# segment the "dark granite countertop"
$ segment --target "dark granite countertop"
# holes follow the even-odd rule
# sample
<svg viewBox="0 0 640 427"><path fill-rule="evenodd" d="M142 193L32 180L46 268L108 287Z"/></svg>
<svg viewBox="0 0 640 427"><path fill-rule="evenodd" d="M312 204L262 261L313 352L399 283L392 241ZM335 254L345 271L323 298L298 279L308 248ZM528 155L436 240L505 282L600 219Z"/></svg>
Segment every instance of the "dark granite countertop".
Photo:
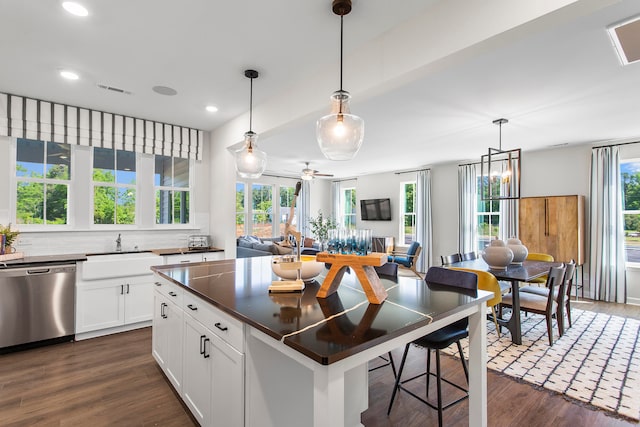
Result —
<svg viewBox="0 0 640 427"><path fill-rule="evenodd" d="M190 248L185 247L181 248L154 249L150 251L158 255L176 255L193 253L212 252L223 252L224 249L214 247L198 248Z"/></svg>
<svg viewBox="0 0 640 427"><path fill-rule="evenodd" d="M73 263L86 260L87 258L85 254L62 254L60 255L34 256L27 256L22 258L4 261L0 261L0 269L18 267L33 265L45 265L62 264Z"/></svg>
<svg viewBox="0 0 640 427"><path fill-rule="evenodd" d="M323 365L332 363L464 309L475 303L478 299L487 300L492 294L478 290L477 297L440 289L421 280L406 277L390 278L380 277L389 297L381 304L370 304L354 274L345 274L338 292L326 298L316 298L316 294L327 270L323 271L316 281L308 282L303 293L268 293L268 287L276 277L272 273L270 256L192 264L181 266L154 266L152 270L234 317L286 344Z"/></svg>

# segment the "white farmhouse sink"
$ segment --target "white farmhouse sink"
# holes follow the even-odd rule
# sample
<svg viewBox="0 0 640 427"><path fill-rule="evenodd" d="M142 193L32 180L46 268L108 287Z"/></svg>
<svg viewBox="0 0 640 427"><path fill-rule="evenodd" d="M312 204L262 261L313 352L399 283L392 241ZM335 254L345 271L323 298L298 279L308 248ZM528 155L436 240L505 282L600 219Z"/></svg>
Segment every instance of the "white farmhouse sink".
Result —
<svg viewBox="0 0 640 427"><path fill-rule="evenodd" d="M116 277L125 277L152 274L150 267L163 264L163 257L150 252L136 252L129 253L87 256L87 261L80 263L80 274L83 280L91 280L104 279Z"/></svg>

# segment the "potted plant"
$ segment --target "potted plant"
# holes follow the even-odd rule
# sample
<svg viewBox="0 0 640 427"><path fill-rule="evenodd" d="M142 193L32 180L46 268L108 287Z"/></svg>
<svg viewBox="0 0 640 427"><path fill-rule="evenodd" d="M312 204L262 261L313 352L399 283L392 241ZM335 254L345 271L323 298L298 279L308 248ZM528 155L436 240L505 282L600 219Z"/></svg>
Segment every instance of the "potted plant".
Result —
<svg viewBox="0 0 640 427"><path fill-rule="evenodd" d="M3 236L4 246L0 252L5 253L12 253L12 246L20 232L16 230L11 230L11 222L6 226L0 225L0 236Z"/></svg>
<svg viewBox="0 0 640 427"><path fill-rule="evenodd" d="M308 222L310 230L316 238L320 243L320 249L324 251L326 243L328 239L328 232L329 230L337 228L337 222L331 217L325 217L320 209L318 212L318 216L309 218Z"/></svg>

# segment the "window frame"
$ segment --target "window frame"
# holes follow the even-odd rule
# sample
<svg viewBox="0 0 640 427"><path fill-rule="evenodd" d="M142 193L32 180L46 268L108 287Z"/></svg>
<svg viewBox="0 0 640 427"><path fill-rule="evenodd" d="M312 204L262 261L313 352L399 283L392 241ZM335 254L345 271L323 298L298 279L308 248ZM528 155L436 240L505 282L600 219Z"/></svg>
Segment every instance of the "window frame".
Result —
<svg viewBox="0 0 640 427"><path fill-rule="evenodd" d="M27 138L13 137L9 143L10 162L9 197L9 214L10 222L22 232L29 231L37 232L42 231L62 231L74 229L74 219L72 213L74 209L74 200L71 195L75 193L76 166L75 155L75 146L72 144L67 144L70 148L70 160L69 164L70 172L70 180L54 180L45 178L37 179L17 176L17 159L18 139L34 140ZM50 184L63 184L67 185L67 220L66 224L18 224L17 211L18 198L17 191L19 182L41 182L45 185ZM49 142L59 143L58 142L46 140L35 140L36 141L42 141L45 145Z"/></svg>
<svg viewBox="0 0 640 427"><path fill-rule="evenodd" d="M155 186L155 159L158 155L154 153L152 160L153 165L151 173L152 177L152 184L153 188L152 195L153 198L152 207L153 216L152 221L154 228L162 229L173 228L192 228L195 226L193 217L194 197L194 159L184 159L188 161L189 171L188 178L189 180L188 187L162 186ZM155 210L156 209L155 202L156 192L160 190L175 191L185 191L189 193L189 221L186 223L177 223L173 222L169 223L156 223ZM174 160L179 157L170 156L162 156L165 157L170 157L172 160L172 183L174 180L175 175L174 170ZM174 208L172 198L172 213ZM138 178L137 183L141 182ZM136 160L138 160L138 156L136 156Z"/></svg>
<svg viewBox="0 0 640 427"><path fill-rule="evenodd" d="M133 152L135 156L136 174L136 184L117 184L117 177L113 183L102 182L93 180L95 148L106 148L104 147L92 147L90 154L89 171L90 171L89 196L89 225L91 229L136 229L140 227L141 222L140 189L140 181L138 173L140 165L139 153L134 151L120 150L112 147L117 160L117 151ZM132 188L136 191L135 211L135 221L131 224L118 224L117 222L112 224L96 224L94 215L95 209L95 190L96 186L105 187L111 187L117 190L121 188ZM155 209L155 197L154 199L154 211ZM117 209L117 198L115 202Z"/></svg>
<svg viewBox="0 0 640 427"><path fill-rule="evenodd" d="M628 159L620 159L620 169L621 191L622 191L621 198L622 205L621 208L623 219L624 235L624 239L625 265L629 266L640 267L640 261L629 261L628 253L629 251L627 244L628 242L627 238L626 221L626 215L636 215L640 216L640 209L631 209L627 210L625 200L625 186L623 177L623 173L622 169L624 164L630 164L634 163L640 165L640 158L635 157ZM640 170L635 174L640 176ZM640 236L628 236L631 237L640 237ZM640 241L638 246L640 248Z"/></svg>
<svg viewBox="0 0 640 427"><path fill-rule="evenodd" d="M357 213L358 209L357 204L357 198L356 187L345 187L341 189L341 204L340 208L341 216L341 223L340 225L346 229L357 229ZM354 200L353 211L348 213L347 210L347 206L346 202L348 197L346 193L353 193L352 198L350 199ZM353 217L353 223L348 225L347 221L347 217Z"/></svg>
<svg viewBox="0 0 640 427"><path fill-rule="evenodd" d="M488 237L480 232L480 226L485 223L479 219L482 217L486 217L488 216L490 227L493 227L492 222L492 218L497 218L497 222L496 226L499 234L501 219L500 200L482 200L482 194L483 188L481 180L484 178L479 171L476 176L476 193L477 197L475 209L476 223L477 228L476 231L476 246L477 250L482 251L489 245L491 240L499 235L494 236L490 231ZM491 210L485 211L479 211L480 204L489 204ZM500 188L499 186L495 186L492 188L497 188L499 193ZM497 210L492 210L497 207Z"/></svg>
<svg viewBox="0 0 640 427"><path fill-rule="evenodd" d="M416 221L416 214L415 210L416 204L416 187L417 183L416 179L411 181L404 181L400 183L400 192L399 196L400 200L399 207L399 246L408 246L414 239L408 242L406 240L407 236L405 233L405 216L413 216L413 221L414 233L417 222ZM413 185L413 205L414 209L413 212L406 212L406 185ZM415 238L415 234L413 237Z"/></svg>

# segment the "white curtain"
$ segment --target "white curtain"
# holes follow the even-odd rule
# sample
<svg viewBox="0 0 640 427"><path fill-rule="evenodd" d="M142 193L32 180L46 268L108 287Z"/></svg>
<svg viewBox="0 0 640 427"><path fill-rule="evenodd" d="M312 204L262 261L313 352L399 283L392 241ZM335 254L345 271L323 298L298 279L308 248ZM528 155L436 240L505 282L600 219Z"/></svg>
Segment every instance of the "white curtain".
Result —
<svg viewBox="0 0 640 427"><path fill-rule="evenodd" d="M417 172L416 191L416 240L422 245L422 250L416 264L417 271L424 272L432 265L432 222L431 199L431 170L422 170Z"/></svg>
<svg viewBox="0 0 640 427"><path fill-rule="evenodd" d="M337 221L338 224L342 224L342 217L340 209L340 204L341 196L340 191L341 187L339 181L335 181L331 183L331 194L332 206L331 206L333 218Z"/></svg>
<svg viewBox="0 0 640 427"><path fill-rule="evenodd" d="M297 229L299 231L306 236L308 235L308 220L311 215L310 210L310 180L301 180L302 186L299 197L299 204L297 205L299 214L299 219Z"/></svg>
<svg viewBox="0 0 640 427"><path fill-rule="evenodd" d="M476 213L477 205L477 169L476 164L467 164L458 166L458 187L459 209L459 253L465 253L477 250L477 217Z"/></svg>
<svg viewBox="0 0 640 427"><path fill-rule="evenodd" d="M589 274L591 286L590 295L594 300L598 300L621 303L626 303L626 286L624 240L624 222L622 210L622 184L620 174L619 146L594 148L592 151L591 166L591 200L590 233L591 237Z"/></svg>

